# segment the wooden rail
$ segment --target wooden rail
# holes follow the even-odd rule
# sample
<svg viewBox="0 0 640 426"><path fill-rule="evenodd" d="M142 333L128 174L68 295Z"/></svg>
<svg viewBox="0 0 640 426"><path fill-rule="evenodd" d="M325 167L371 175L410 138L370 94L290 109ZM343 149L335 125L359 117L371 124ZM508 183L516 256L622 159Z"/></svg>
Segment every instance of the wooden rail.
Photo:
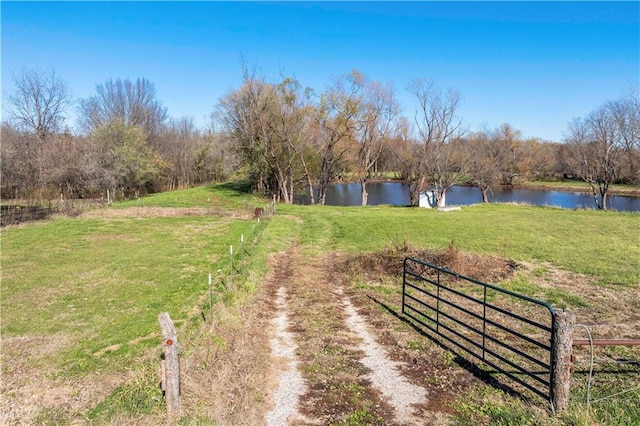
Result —
<svg viewBox="0 0 640 426"><path fill-rule="evenodd" d="M593 346L635 346L640 345L640 339L595 339L591 341L587 339L575 339L572 344L575 346L589 346L593 343Z"/></svg>

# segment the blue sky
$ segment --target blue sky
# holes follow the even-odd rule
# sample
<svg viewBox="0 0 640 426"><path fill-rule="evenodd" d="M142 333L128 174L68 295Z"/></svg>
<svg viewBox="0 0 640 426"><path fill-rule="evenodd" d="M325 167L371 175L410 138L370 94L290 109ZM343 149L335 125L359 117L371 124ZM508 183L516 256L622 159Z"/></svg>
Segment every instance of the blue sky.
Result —
<svg viewBox="0 0 640 426"><path fill-rule="evenodd" d="M241 84L241 57L268 80L274 82L282 75L291 76L320 93L338 76L355 68L373 79L394 84L405 114L412 118L415 105L405 88L416 77L433 78L440 87L452 87L462 94L460 113L470 130L509 123L526 136L561 141L569 121L630 90L638 90L640 75L640 2L356 2L334 3L296 2L272 3L262 2L1 2L3 115L5 94L12 90L11 74L24 67L53 68L66 80L76 99L93 95L96 85L109 79L145 77L155 84L158 97L173 117L191 116L204 128L219 98ZM73 128L76 111L70 111L70 124Z"/></svg>

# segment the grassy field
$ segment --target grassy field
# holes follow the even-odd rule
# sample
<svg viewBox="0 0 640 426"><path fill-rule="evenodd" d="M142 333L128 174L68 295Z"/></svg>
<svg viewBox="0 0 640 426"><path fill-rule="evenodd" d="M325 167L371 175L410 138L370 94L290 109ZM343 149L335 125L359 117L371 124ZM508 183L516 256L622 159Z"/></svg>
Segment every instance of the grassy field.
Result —
<svg viewBox="0 0 640 426"><path fill-rule="evenodd" d="M47 378L66 383L79 382L77 387L71 386L70 393L77 393L83 383L107 374L117 377L157 359L158 335L157 315L168 310L177 325L181 326L198 314L208 301L208 274L213 273L216 290L214 303L224 295L221 271L229 271L231 244L239 251L242 235L248 241L257 230L250 212L257 199L243 195L228 186L219 186L214 189L203 188L157 197L117 205L110 209L101 209L77 218L62 218L3 229L2 236L2 367L4 377L14 369L28 368ZM170 205L168 216L157 215L153 207ZM72 417L92 418L92 411L66 413ZM152 400L159 400L159 391L153 386L147 396ZM184 216L178 208L201 207L200 216L187 209ZM42 409L36 416L50 416L48 410ZM116 388L113 394L118 399L123 389ZM25 350L24 343L41 349ZM33 386L45 384L33 379Z"/></svg>
<svg viewBox="0 0 640 426"><path fill-rule="evenodd" d="M586 210L572 211L555 208L492 204L485 204L450 212L440 212L428 209L412 209L385 206L373 207L283 206L278 209L285 216L278 216L275 220L287 220L287 215L294 215L305 219L297 225L298 234L304 243L334 250L349 251L375 251L391 244L410 243L419 247L444 249L453 241L461 250L505 257L516 260L550 262L561 268L594 276L605 285L637 285L640 281L640 216L636 213L598 212Z"/></svg>
<svg viewBox="0 0 640 426"><path fill-rule="evenodd" d="M283 249L295 240L311 252L373 252L386 247L410 244L422 248L444 249L453 242L462 251L493 255L553 267L592 277L596 285L608 288L640 289L640 214L567 210L498 204L472 206L455 212L390 207L346 208L322 206L277 206L277 215L257 225L251 216L254 208L268 202L244 193L242 185L227 184L162 194L118 204L74 218L61 218L3 229L1 257L2 275L2 371L4 377L19 377L16 371L31 370L30 385L5 380L2 394L16 398L34 398L34 412L28 413L37 424L63 424L75 421L109 423L118 412L142 416L162 412L161 395L153 378L149 379L143 372L155 368L159 347L157 315L168 310L179 327L197 329L200 317L208 315L208 273L214 273L214 303L218 306L233 306L239 298L249 297L266 270L268 254ZM229 245L236 245L236 262L241 235L251 247L234 282L238 290L233 295L225 290L230 270ZM68 398L79 400L65 409L52 409L36 397L41 388L64 384ZM92 391L84 401L78 396L89 383L103 380L105 376L113 377L109 384ZM480 408L473 409L478 418L485 418ZM11 424L12 414L4 413L4 420Z"/></svg>

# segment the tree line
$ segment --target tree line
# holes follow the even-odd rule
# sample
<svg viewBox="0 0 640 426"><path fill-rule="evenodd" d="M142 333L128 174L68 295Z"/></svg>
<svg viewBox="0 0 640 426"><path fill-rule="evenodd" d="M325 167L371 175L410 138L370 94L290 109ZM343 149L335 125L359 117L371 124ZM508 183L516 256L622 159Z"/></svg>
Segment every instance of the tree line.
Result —
<svg viewBox="0 0 640 426"><path fill-rule="evenodd" d="M13 77L15 91L8 96L8 120L2 123L1 192L2 198L55 198L62 194L67 198L94 198L104 196L107 190L115 197L126 198L148 193L187 187L227 178L233 166L231 150L226 144L226 140L218 135L198 129L192 117L171 118L158 99L153 83L145 79L113 79L97 85L95 94L75 102L64 80L53 70L26 69ZM66 115L74 104L78 111L78 132L74 134L65 126Z"/></svg>
<svg viewBox="0 0 640 426"><path fill-rule="evenodd" d="M192 117L172 118L159 100L153 83L145 79L112 79L97 85L94 95L75 101L63 79L53 70L26 69L12 77L15 89L8 97L8 119L2 123L1 190L2 198L33 198L42 197L93 198L103 196L106 191L123 198L235 178L246 178L254 191L292 204L296 194L307 193L312 203L324 204L330 184L343 179L360 183L362 206L367 204L367 181L392 171L409 186L411 205L417 205L421 191L432 189L439 204L444 203L447 190L457 183L477 185L486 202L492 186L512 185L520 180L546 180L565 175L581 179L590 184L598 207L606 210L610 184L619 183L640 184L640 103L636 92L606 103L568 124L566 139L561 144L523 136L507 122L494 129L468 130L459 112L462 96L454 89L438 87L434 81L416 78L407 89L416 101L417 109L403 116L393 84L374 81L356 69L339 77L320 93L287 76L271 83L243 64L241 86L218 99L209 129L198 129ZM77 132L71 133L65 125L70 107L77 107Z"/></svg>

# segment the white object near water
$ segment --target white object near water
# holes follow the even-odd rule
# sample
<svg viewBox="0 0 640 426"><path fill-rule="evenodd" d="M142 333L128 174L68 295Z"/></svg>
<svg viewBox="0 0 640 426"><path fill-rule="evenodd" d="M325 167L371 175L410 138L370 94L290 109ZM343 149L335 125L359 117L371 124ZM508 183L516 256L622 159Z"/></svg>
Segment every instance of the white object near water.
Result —
<svg viewBox="0 0 640 426"><path fill-rule="evenodd" d="M428 208L433 208L437 207L437 204L436 195L435 191L422 191L419 195L419 207Z"/></svg>

